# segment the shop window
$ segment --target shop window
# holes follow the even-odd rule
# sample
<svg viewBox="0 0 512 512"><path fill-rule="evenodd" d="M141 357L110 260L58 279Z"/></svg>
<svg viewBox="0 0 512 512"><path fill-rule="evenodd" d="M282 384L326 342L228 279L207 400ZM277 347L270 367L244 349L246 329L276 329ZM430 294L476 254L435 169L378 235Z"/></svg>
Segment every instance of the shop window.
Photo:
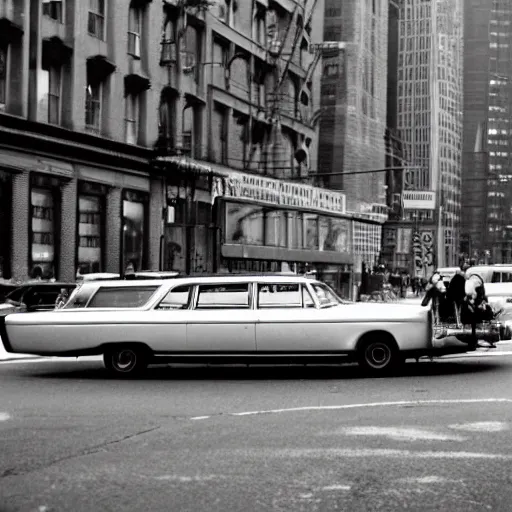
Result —
<svg viewBox="0 0 512 512"><path fill-rule="evenodd" d="M140 58L141 43L141 10L137 8L131 7L129 10L128 35L128 54L129 54L135 57Z"/></svg>
<svg viewBox="0 0 512 512"><path fill-rule="evenodd" d="M0 279L5 278L10 278L10 267L11 245L12 236L11 233L11 219L12 197L12 184L10 174L0 171L0 256Z"/></svg>
<svg viewBox="0 0 512 512"><path fill-rule="evenodd" d="M304 214L304 244L305 248L312 250L318 250L319 246L318 218L317 215Z"/></svg>
<svg viewBox="0 0 512 512"><path fill-rule="evenodd" d="M269 246L286 247L288 242L287 237L287 223L286 212L282 210L276 210L274 211L267 211L265 217L265 245Z"/></svg>
<svg viewBox="0 0 512 512"><path fill-rule="evenodd" d="M123 269L125 273L142 270L145 263L145 251L147 236L147 231L146 227L147 219L147 212L148 194L131 191L124 191L122 211L123 219L123 232L122 236L123 244L123 257L122 261Z"/></svg>
<svg viewBox="0 0 512 512"><path fill-rule="evenodd" d="M63 19L63 0L43 0L43 4L42 6L43 10L43 14L62 23Z"/></svg>
<svg viewBox="0 0 512 512"><path fill-rule="evenodd" d="M140 96L136 94L129 94L125 99L125 141L130 144L138 144L139 119L139 103Z"/></svg>
<svg viewBox="0 0 512 512"><path fill-rule="evenodd" d="M78 275L100 272L104 270L103 258L105 246L104 230L105 220L105 197L102 195L90 195L93 190L89 190L88 184L82 184L78 199L78 252L77 256L78 264Z"/></svg>
<svg viewBox="0 0 512 512"><path fill-rule="evenodd" d="M225 242L229 244L233 244L264 245L264 220L263 209L261 206L245 204L231 203L226 203L226 219Z"/></svg>
<svg viewBox="0 0 512 512"><path fill-rule="evenodd" d="M47 68L41 70L41 79L39 83L40 91L38 103L40 118L43 122L47 122L53 124L60 124L61 87L62 67L50 66Z"/></svg>
<svg viewBox="0 0 512 512"><path fill-rule="evenodd" d="M102 95L102 83L92 85L88 84L86 91L85 123L87 128L99 132L101 127Z"/></svg>
<svg viewBox="0 0 512 512"><path fill-rule="evenodd" d="M57 194L55 189L51 188L41 188L37 186L33 186L31 190L31 264L30 273L32 278L50 279L56 276L56 256L57 252L56 237L58 230Z"/></svg>
<svg viewBox="0 0 512 512"><path fill-rule="evenodd" d="M289 212L289 224L290 244L290 248L297 249L302 249L304 245L303 243L304 235L303 218L301 212Z"/></svg>
<svg viewBox="0 0 512 512"><path fill-rule="evenodd" d="M88 25L88 33L91 35L100 39L104 39L105 6L105 0L89 0Z"/></svg>
<svg viewBox="0 0 512 512"><path fill-rule="evenodd" d="M5 111L7 99L8 71L8 47L5 43L0 43L0 111Z"/></svg>

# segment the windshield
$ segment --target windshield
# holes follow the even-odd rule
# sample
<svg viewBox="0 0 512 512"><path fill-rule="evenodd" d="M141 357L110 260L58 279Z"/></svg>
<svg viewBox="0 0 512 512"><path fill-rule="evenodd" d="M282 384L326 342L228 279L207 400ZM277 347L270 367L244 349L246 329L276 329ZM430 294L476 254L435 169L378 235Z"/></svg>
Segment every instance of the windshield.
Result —
<svg viewBox="0 0 512 512"><path fill-rule="evenodd" d="M343 303L343 302L331 288L327 285L323 283L312 283L312 287L321 307L329 307L336 306Z"/></svg>
<svg viewBox="0 0 512 512"><path fill-rule="evenodd" d="M7 294L6 299L17 302L21 302L21 300L23 296L26 289L25 287L19 287Z"/></svg>

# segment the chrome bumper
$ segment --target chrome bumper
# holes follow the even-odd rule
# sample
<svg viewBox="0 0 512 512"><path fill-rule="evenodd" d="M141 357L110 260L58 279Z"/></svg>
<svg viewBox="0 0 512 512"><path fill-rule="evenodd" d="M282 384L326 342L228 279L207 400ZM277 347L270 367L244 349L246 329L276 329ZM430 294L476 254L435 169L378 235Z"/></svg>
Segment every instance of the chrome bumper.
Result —
<svg viewBox="0 0 512 512"><path fill-rule="evenodd" d="M477 325L475 332L477 340L480 340L495 343L504 340L508 340L512 339L512 335L510 327L506 324L499 322L490 322ZM433 334L434 346L442 345L442 343L437 343L448 337L455 337L461 341L468 343L473 340L471 325L457 326L437 325L433 327Z"/></svg>

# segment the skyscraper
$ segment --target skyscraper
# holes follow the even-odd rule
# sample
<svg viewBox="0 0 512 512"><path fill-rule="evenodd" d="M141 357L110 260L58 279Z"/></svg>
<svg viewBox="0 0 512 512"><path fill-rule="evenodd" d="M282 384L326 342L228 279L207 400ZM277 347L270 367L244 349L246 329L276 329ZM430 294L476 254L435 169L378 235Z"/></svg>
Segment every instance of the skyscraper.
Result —
<svg viewBox="0 0 512 512"><path fill-rule="evenodd" d="M327 177L323 180L329 188L345 190L347 197L347 207L353 211L367 211L371 203L385 203L384 173L371 172L385 167L385 151L387 55L388 0L325 0L324 42L342 42L344 46L334 64L330 62L333 56L324 54L324 67L321 104L319 155L319 172ZM371 171L367 173L341 175L341 172Z"/></svg>
<svg viewBox="0 0 512 512"><path fill-rule="evenodd" d="M405 201L404 220L410 222L422 242L423 251L415 263L415 272L429 274L435 266L452 265L458 262L458 233L460 218L460 201L462 141L462 0L405 0L401 3L399 14L398 107L397 125L404 157L404 192L411 191L423 192L420 201ZM430 197L430 201L424 202L425 197Z"/></svg>
<svg viewBox="0 0 512 512"><path fill-rule="evenodd" d="M512 2L508 0L466 0L464 7L465 35L464 62L464 145L463 163L465 171L462 181L462 249L469 257L482 262L510 262L512 257L512 213L510 207L512 192L512 141L510 127L512 112Z"/></svg>

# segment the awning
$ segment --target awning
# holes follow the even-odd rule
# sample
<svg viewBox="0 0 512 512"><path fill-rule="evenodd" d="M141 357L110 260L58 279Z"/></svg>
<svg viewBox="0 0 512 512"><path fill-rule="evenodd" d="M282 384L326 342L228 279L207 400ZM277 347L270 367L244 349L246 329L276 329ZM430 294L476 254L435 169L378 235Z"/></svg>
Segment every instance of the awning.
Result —
<svg viewBox="0 0 512 512"><path fill-rule="evenodd" d="M155 159L156 164L161 167L168 166L175 169L186 172L191 172L196 174L208 176L214 174L211 166L199 163L193 159L187 157L181 156L162 156Z"/></svg>
<svg viewBox="0 0 512 512"><path fill-rule="evenodd" d="M162 89L161 94L161 100L163 101L172 100L180 96L180 92L176 89L171 86L166 86Z"/></svg>
<svg viewBox="0 0 512 512"><path fill-rule="evenodd" d="M51 67L60 67L64 64L69 61L73 52L73 49L65 44L59 37L55 36L43 39L42 54L42 61L43 69L48 69Z"/></svg>
<svg viewBox="0 0 512 512"><path fill-rule="evenodd" d="M104 81L110 74L114 72L116 68L115 64L110 61L104 56L100 55L97 55L92 57L87 58L87 80L90 85L96 85Z"/></svg>
<svg viewBox="0 0 512 512"><path fill-rule="evenodd" d="M151 87L151 83L148 77L139 74L133 73L128 75L125 75L124 80L125 96L132 95L137 95L147 90Z"/></svg>
<svg viewBox="0 0 512 512"><path fill-rule="evenodd" d="M21 26L17 25L7 18L3 17L4 18L0 18L0 42L4 44L8 44L13 42L21 38L24 32Z"/></svg>

